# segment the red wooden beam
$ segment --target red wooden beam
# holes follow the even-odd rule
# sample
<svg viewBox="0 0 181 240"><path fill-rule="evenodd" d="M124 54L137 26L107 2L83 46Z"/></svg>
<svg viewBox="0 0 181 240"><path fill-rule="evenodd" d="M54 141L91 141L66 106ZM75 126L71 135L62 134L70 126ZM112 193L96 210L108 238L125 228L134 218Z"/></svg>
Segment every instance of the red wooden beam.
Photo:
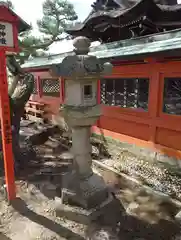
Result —
<svg viewBox="0 0 181 240"><path fill-rule="evenodd" d="M47 67L48 68L44 68L40 66L41 67L33 68L24 68L24 71L28 72L32 72L30 73L35 72L48 72L49 68Z"/></svg>
<svg viewBox="0 0 181 240"><path fill-rule="evenodd" d="M7 77L6 66L6 57L5 52L4 50L0 50L0 100L0 106L1 126L2 141L3 147L3 151L4 163L5 173L7 192L9 202L10 201L14 200L16 197L15 183L14 170L13 149L12 151L12 133L11 129L10 110L9 102L8 89Z"/></svg>

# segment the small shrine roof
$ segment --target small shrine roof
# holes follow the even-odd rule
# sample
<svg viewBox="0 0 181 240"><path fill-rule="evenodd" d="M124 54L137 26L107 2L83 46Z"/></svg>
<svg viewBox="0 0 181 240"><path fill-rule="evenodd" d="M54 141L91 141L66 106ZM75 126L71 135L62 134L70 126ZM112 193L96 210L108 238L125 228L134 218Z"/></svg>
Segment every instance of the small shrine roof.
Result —
<svg viewBox="0 0 181 240"><path fill-rule="evenodd" d="M27 23L18 15L10 8L8 6L6 2L0 1L0 7L4 7L4 8L8 9L9 12L19 20L18 23L18 32L20 33L28 30L31 29L31 26Z"/></svg>
<svg viewBox="0 0 181 240"><path fill-rule="evenodd" d="M171 30L173 31L157 34L141 37L114 42L100 45L96 47L92 47L89 54L97 57L101 59L112 59L119 58L125 60L130 57L149 56L153 56L157 54L164 53L171 51L173 52L181 49L181 29ZM48 67L54 64L61 63L65 56L75 54L72 52L67 53L54 55L47 57L37 57L28 61L22 65L22 68L33 68ZM180 55L181 57L181 50Z"/></svg>

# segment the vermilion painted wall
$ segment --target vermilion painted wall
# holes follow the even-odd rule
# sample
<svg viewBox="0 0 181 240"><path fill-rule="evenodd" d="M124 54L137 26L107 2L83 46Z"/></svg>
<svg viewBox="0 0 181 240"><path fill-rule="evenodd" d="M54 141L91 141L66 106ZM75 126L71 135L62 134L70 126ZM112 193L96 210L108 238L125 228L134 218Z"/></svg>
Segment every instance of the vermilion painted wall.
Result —
<svg viewBox="0 0 181 240"><path fill-rule="evenodd" d="M46 69L41 71L41 70L37 72L38 71L32 71L33 75L35 76L37 85L38 93L39 94L33 94L29 100L36 101L43 103L47 103L45 104L49 105L50 113L51 113L49 117L50 118L51 118L51 114L55 114L58 113L59 108L62 102L62 95L60 91L60 96L58 97L43 96L42 92L41 83L41 79L52 79L52 78L49 72ZM61 79L59 79L60 81L60 89L61 87Z"/></svg>
<svg viewBox="0 0 181 240"><path fill-rule="evenodd" d="M149 61L145 64L115 66L112 75L107 77L120 78L120 77L133 78L143 77L148 78L150 82L149 89L149 101L148 112L141 112L137 109L125 109L118 107L113 107L103 106L103 115L98 122L98 126L93 126L93 131L98 132L103 131L105 135L111 136L120 140L139 145L140 146L152 148L174 157L181 158L181 116L169 115L162 112L162 107L164 83L164 77L181 77L181 61L176 61L164 62ZM49 103L54 112L56 112L60 103L62 102L62 98L58 99L36 96L32 96L33 100ZM41 78L45 76L47 77L48 72L33 73ZM100 93L98 97L100 101Z"/></svg>

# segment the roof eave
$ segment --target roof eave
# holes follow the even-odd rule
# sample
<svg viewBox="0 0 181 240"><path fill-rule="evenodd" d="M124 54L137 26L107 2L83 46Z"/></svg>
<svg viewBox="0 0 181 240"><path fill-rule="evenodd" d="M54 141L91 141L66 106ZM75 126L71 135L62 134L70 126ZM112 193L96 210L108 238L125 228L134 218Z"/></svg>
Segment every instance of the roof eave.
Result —
<svg viewBox="0 0 181 240"><path fill-rule="evenodd" d="M31 26L23 20L21 19L20 18L18 29L18 33L24 32L30 30L31 30Z"/></svg>

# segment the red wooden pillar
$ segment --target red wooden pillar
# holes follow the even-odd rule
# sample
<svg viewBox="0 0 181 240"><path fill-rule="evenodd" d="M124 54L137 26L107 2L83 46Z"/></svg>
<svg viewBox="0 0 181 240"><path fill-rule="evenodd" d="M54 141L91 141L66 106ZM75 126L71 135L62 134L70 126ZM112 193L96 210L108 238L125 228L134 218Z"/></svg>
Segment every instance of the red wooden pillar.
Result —
<svg viewBox="0 0 181 240"><path fill-rule="evenodd" d="M64 103L65 97L65 81L62 77L61 80L61 97L62 105Z"/></svg>
<svg viewBox="0 0 181 240"><path fill-rule="evenodd" d="M37 93L39 98L43 97L42 96L42 82L40 76L38 76L36 81L37 87Z"/></svg>
<svg viewBox="0 0 181 240"><path fill-rule="evenodd" d="M97 85L97 103L100 104L101 104L101 80L98 80Z"/></svg>
<svg viewBox="0 0 181 240"><path fill-rule="evenodd" d="M101 80L99 79L97 83L97 104L101 104ZM96 123L97 127L100 127L100 118L99 118Z"/></svg>
<svg viewBox="0 0 181 240"><path fill-rule="evenodd" d="M5 173L7 192L9 202L10 201L16 198L15 180L14 173L14 162L13 158L12 141L12 133L11 129L10 110L9 102L8 89L7 76L6 67L6 57L5 52L4 50L0 50L0 106L1 126L2 141L3 147L3 151L4 163Z"/></svg>
<svg viewBox="0 0 181 240"><path fill-rule="evenodd" d="M149 109L149 114L151 118L150 127L149 126L150 132L150 137L149 141L155 145L156 133L157 128L155 124L155 120L158 115L159 99L159 95L161 94L160 89L160 77L159 68L157 67L156 60L154 61L155 60L151 61L150 62L150 78L149 97L149 101L148 105Z"/></svg>

